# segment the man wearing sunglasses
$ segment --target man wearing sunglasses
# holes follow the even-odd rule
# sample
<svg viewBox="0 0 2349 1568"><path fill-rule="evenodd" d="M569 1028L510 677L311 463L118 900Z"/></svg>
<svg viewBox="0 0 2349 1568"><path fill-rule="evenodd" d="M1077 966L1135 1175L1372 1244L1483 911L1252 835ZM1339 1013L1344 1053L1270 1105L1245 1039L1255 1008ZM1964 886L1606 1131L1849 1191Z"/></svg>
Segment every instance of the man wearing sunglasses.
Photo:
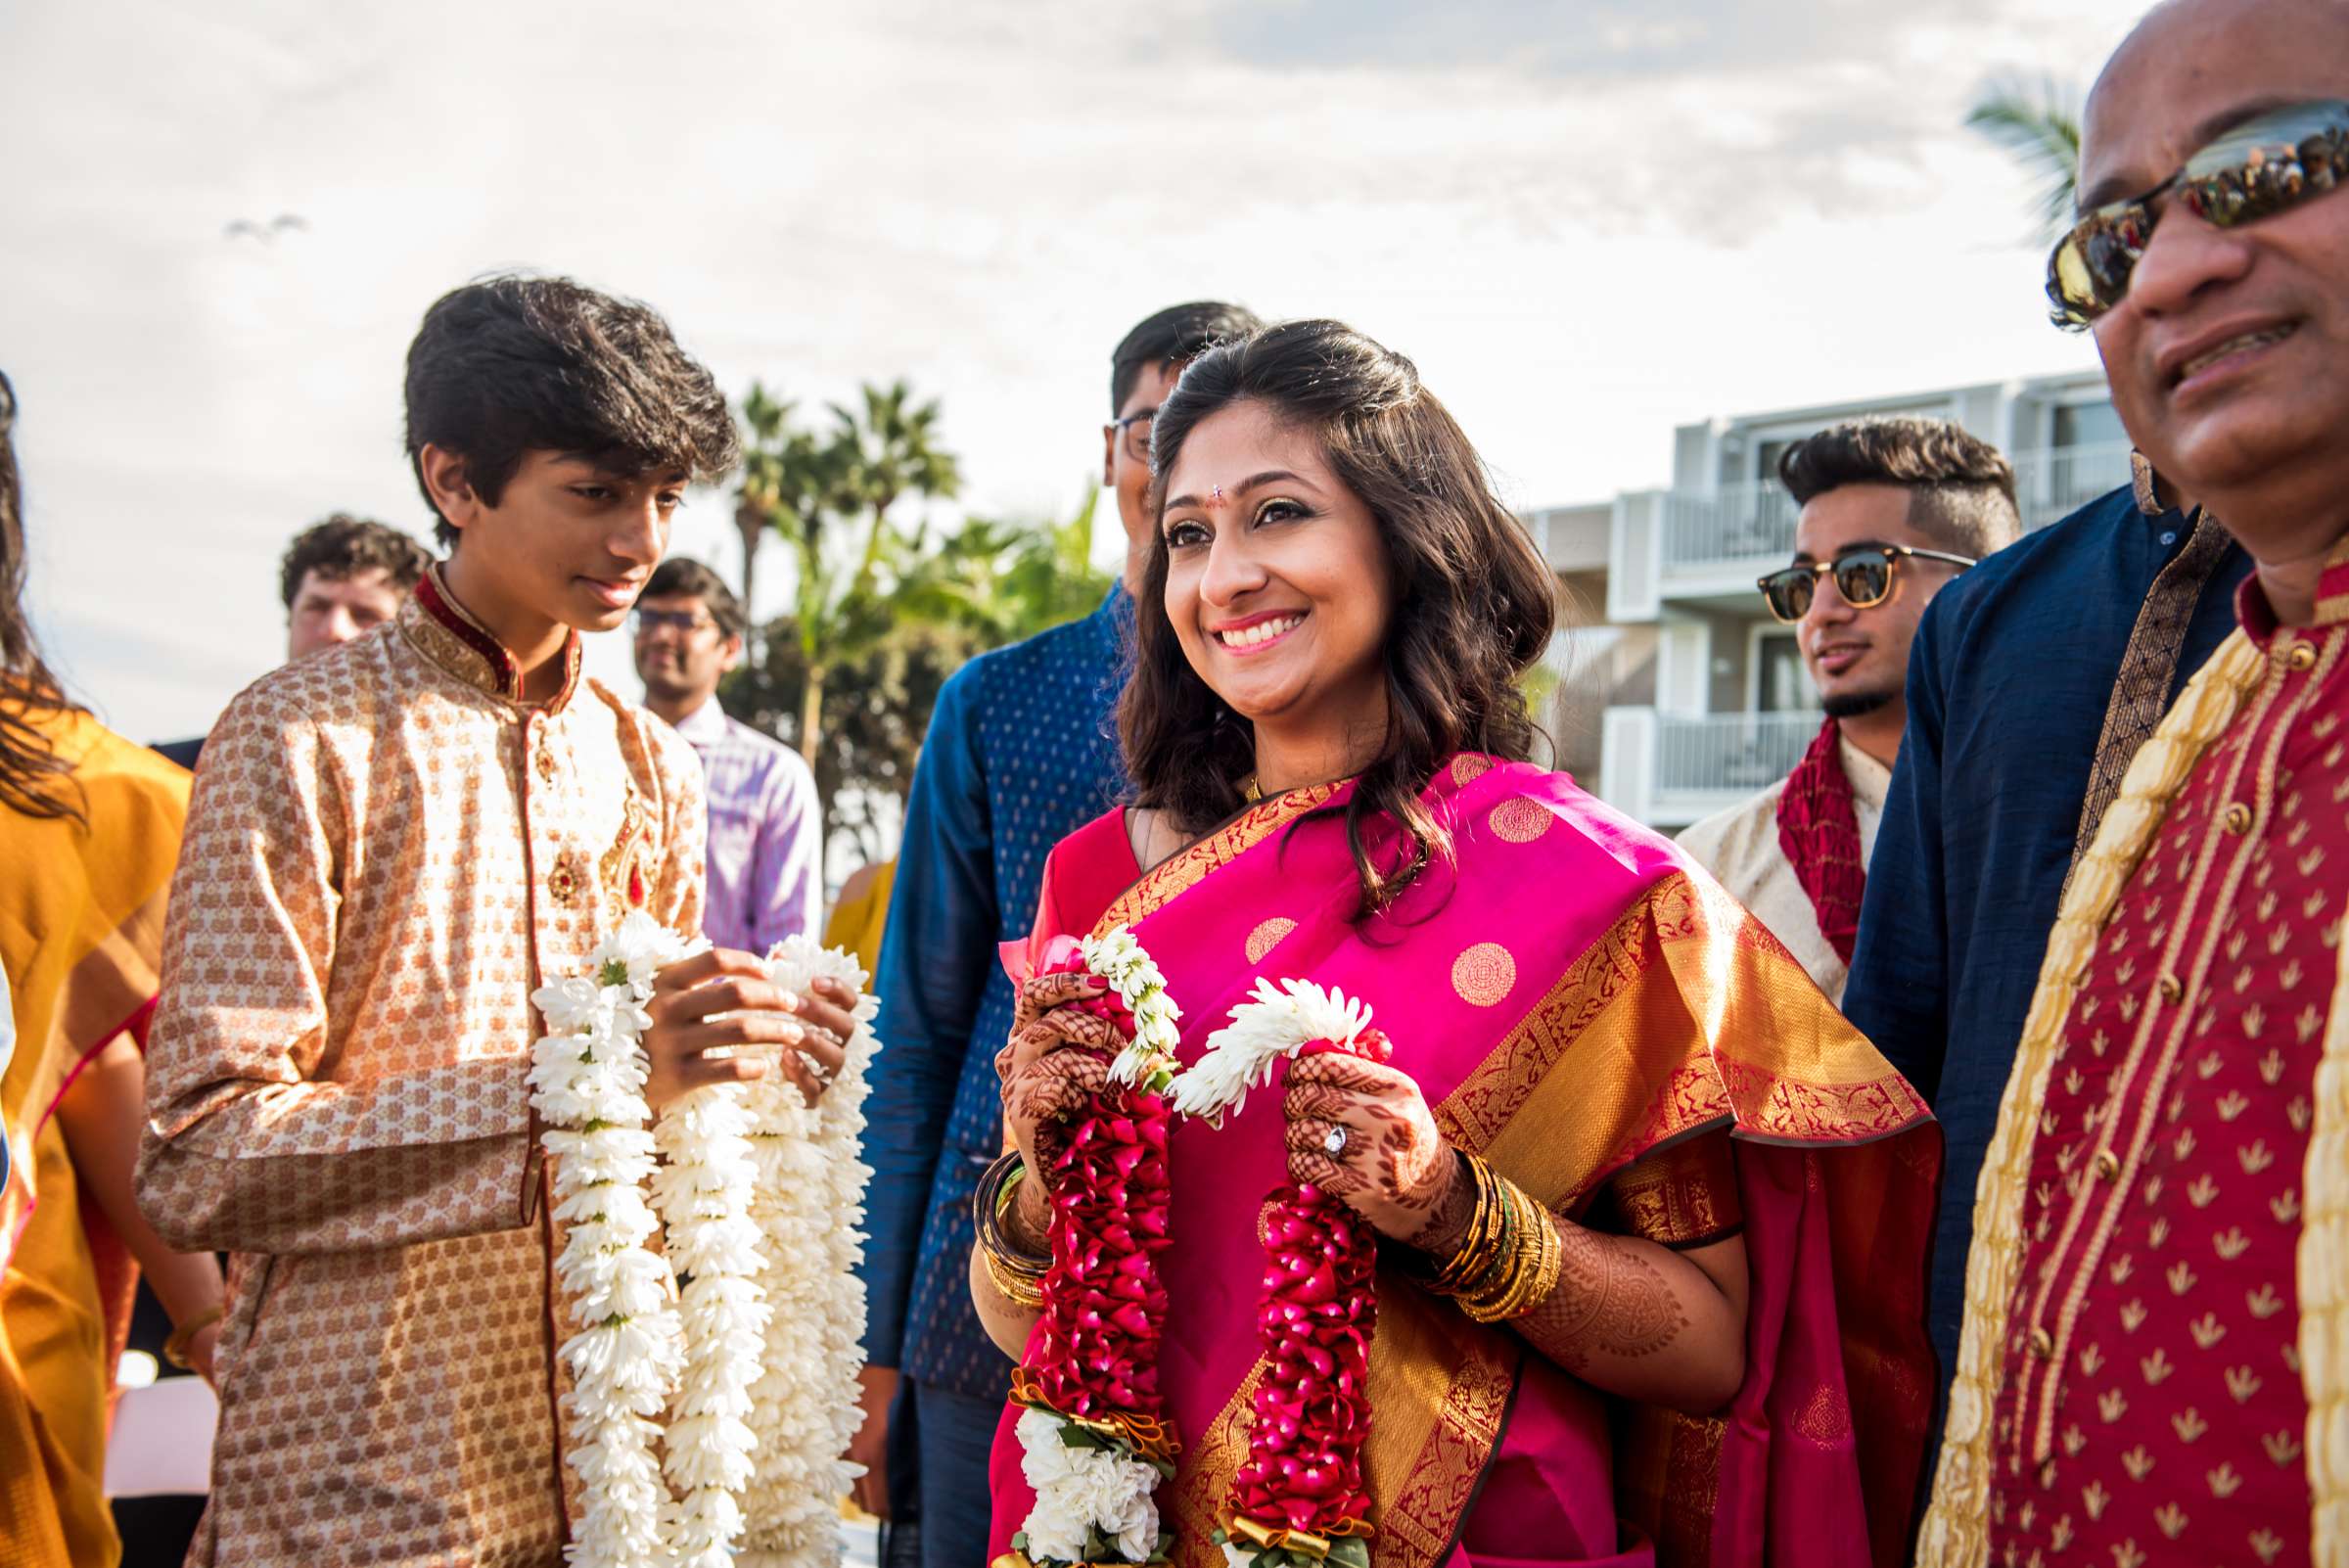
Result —
<svg viewBox="0 0 2349 1568"><path fill-rule="evenodd" d="M2050 285L2064 318L2093 330L2123 420L2143 455L2238 538L2255 564L2234 604L2239 623L2143 744L2066 889L1977 1186L1963 1340L1920 1562L2340 1562L2349 1551L2349 1478L2338 1412L2349 1399L2349 998L2341 983L2349 899L2349 7L2307 0L2187 0L2150 14L2108 65L2088 106L2081 167L2085 219L2054 255Z"/></svg>
<svg viewBox="0 0 2349 1568"><path fill-rule="evenodd" d="M1758 580L1773 617L1796 627L1797 645L1827 715L1818 736L1790 777L1684 831L1680 842L1778 937L1831 998L1842 995L1859 922L1865 873L1906 720L1904 684L1911 639L1927 604L1952 576L2014 538L2019 529L2012 468L1995 448L1945 419L1880 418L1841 423L1788 448L1779 462L1779 478L1800 508L1794 563Z"/></svg>
<svg viewBox="0 0 2349 1568"><path fill-rule="evenodd" d="M1156 524L1148 498L1152 419L1185 365L1212 345L1262 330L1260 318L1236 305L1200 301L1160 310L1131 329L1112 353L1111 421L1102 428L1102 485L1115 494L1129 552L1123 579L1093 615L971 661L941 689L910 790L902 845L879 956L882 1050L873 1073L863 1151L873 1171L864 1269L869 1304L863 1425L849 1453L868 1467L858 1499L899 1525L918 1515L918 1553L924 1568L981 1568L990 1530L989 1454L1010 1367L980 1325L970 1297L971 1193L1003 1145L994 1056L1010 1031L1015 994L999 961L998 943L1025 938L1035 917L1045 854L1056 841L1105 810L1124 787L1112 717L1130 627L1130 595ZM889 1561L908 1554L894 1531Z"/></svg>

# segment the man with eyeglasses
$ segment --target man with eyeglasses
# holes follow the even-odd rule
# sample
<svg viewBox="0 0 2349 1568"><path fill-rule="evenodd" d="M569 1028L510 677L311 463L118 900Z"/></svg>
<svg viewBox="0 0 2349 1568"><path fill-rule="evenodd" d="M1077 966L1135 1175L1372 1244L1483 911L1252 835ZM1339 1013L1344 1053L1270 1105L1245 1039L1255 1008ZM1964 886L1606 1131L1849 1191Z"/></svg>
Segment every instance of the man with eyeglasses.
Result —
<svg viewBox="0 0 2349 1568"><path fill-rule="evenodd" d="M868 1467L858 1498L899 1527L918 1515L918 1555L925 1568L980 1568L990 1532L989 1455L1011 1367L981 1327L970 1297L971 1193L1003 1145L994 1057L1010 1032L1015 994L999 961L998 943L1026 938L1035 917L1045 855L1055 842L1108 808L1124 789L1113 716L1131 629L1131 594L1156 525L1149 498L1151 419L1187 363L1216 343L1253 335L1264 323L1238 305L1204 301L1166 308L1134 326L1112 353L1111 421L1103 428L1102 485L1115 493L1128 550L1123 578L1093 615L971 661L942 688L909 794L903 840L880 952L881 1052L872 1071L864 1154L875 1175L868 1195L866 1420L849 1453Z"/></svg>
<svg viewBox="0 0 2349 1568"><path fill-rule="evenodd" d="M1877 417L1839 424L1790 446L1779 460L1779 478L1799 507L1794 564L1758 580L1767 607L1777 621L1795 625L1799 651L1827 715L1819 734L1789 777L1682 832L1681 843L1775 934L1830 997L1841 999L1858 927L1866 871L1906 720L1904 685L1911 639L1926 606L1952 576L2013 539L2019 529L2012 468L1998 451L1951 421Z"/></svg>
<svg viewBox="0 0 2349 1568"><path fill-rule="evenodd" d="M805 759L773 738L727 716L715 697L721 678L742 662L746 618L734 594L712 569L689 557L671 556L654 570L633 614L633 657L645 689L645 706L678 732L698 754L707 774L708 822L705 934L717 946L762 954L787 936L817 931L821 901L823 818L812 772Z"/></svg>
<svg viewBox="0 0 2349 1568"><path fill-rule="evenodd" d="M2242 544L2253 562L2229 635L2138 751L2066 886L1974 1194L1964 1330L1921 1561L2336 1563L2349 1556L2349 1458L2339 1415L2349 1399L2349 989L2342 984L2349 896L2349 8L2311 0L2190 0L2151 12L2108 64L2089 101L2081 161L2082 220L2050 265L2058 319L2093 330L2120 415L2139 450Z"/></svg>

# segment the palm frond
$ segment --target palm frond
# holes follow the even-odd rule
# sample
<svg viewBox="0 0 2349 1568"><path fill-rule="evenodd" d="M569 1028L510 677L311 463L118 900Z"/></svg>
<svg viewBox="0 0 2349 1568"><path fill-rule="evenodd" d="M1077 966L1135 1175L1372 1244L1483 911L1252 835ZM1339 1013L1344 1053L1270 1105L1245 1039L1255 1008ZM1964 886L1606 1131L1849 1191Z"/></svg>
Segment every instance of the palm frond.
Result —
<svg viewBox="0 0 2349 1568"><path fill-rule="evenodd" d="M2011 77L1985 84L1967 114L1964 123L2014 157L2034 183L2035 223L2050 239L2061 234L2073 223L2082 135L2082 94L2050 75L2035 78Z"/></svg>

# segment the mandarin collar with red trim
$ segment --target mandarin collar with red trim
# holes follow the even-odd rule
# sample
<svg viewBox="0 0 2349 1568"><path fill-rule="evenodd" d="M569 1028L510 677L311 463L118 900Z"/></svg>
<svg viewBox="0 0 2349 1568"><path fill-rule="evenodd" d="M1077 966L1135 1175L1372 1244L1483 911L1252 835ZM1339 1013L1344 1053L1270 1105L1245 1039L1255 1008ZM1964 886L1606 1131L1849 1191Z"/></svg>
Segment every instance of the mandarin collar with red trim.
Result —
<svg viewBox="0 0 2349 1568"><path fill-rule="evenodd" d="M2311 622L2306 629L2328 628L2349 621L2349 536L2344 536L2326 557L2318 585ZM2262 587L2256 569L2238 587L2236 597L2237 621L2250 639L2264 650L2281 627Z"/></svg>
<svg viewBox="0 0 2349 1568"><path fill-rule="evenodd" d="M449 675L488 695L510 702L521 704L523 673L518 661L485 626L467 612L447 590L438 564L429 567L399 613L402 632L426 659ZM542 706L550 715L567 707L578 684L583 644L576 630L570 632L563 654L565 678L559 691Z"/></svg>

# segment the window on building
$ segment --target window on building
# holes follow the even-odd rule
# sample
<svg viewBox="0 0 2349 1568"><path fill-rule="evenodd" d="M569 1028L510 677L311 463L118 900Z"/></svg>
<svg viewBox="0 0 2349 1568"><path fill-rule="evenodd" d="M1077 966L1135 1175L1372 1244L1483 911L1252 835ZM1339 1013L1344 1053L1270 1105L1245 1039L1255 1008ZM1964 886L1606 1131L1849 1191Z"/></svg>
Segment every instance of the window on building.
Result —
<svg viewBox="0 0 2349 1568"><path fill-rule="evenodd" d="M2058 405L2051 413L2051 450L2036 464L2028 462L2017 468L2028 519L2034 526L2056 519L2128 481L2128 436L2110 402L2102 400ZM2044 467L2044 475L2029 474L2032 467Z"/></svg>
<svg viewBox="0 0 2349 1568"><path fill-rule="evenodd" d="M2129 439L2118 416L2109 401L2097 401L2058 405L2053 414L2052 446L2057 449L2124 443Z"/></svg>
<svg viewBox="0 0 2349 1568"><path fill-rule="evenodd" d="M1764 712L1797 712L1813 707L1813 699L1794 632L1773 630L1762 633L1756 638L1755 655L1757 662L1757 708Z"/></svg>

